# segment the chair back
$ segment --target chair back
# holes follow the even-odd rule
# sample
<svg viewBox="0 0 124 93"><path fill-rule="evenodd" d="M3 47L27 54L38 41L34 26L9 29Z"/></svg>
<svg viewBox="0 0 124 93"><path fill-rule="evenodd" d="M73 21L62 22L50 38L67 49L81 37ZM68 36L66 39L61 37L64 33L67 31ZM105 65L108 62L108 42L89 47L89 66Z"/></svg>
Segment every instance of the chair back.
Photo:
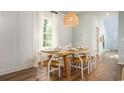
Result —
<svg viewBox="0 0 124 93"><path fill-rule="evenodd" d="M48 54L47 53L43 53L39 52L40 53L36 53L34 65L34 67L38 67L38 65L39 63L45 61L43 60L48 60ZM42 66L42 63L41 64Z"/></svg>
<svg viewBox="0 0 124 93"><path fill-rule="evenodd" d="M85 51L80 51L82 52L77 52L76 54L79 59L80 59L82 65L84 60L83 61L82 57L85 57L85 61L87 62L91 60L89 53L88 53Z"/></svg>

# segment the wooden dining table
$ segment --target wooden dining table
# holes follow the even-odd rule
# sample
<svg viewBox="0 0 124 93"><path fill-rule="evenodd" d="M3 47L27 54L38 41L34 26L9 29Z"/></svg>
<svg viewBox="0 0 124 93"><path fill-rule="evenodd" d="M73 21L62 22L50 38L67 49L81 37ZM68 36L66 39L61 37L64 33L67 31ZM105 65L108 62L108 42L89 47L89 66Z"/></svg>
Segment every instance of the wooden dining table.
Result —
<svg viewBox="0 0 124 93"><path fill-rule="evenodd" d="M71 61L68 57L69 55L73 55L78 52L84 51L84 49L75 49L73 50L43 50L40 52L44 53L48 53L50 55L57 54L59 56L63 57L64 62L64 66L65 76L67 76L68 79L69 77L69 61ZM85 49L85 51L86 51L86 50Z"/></svg>

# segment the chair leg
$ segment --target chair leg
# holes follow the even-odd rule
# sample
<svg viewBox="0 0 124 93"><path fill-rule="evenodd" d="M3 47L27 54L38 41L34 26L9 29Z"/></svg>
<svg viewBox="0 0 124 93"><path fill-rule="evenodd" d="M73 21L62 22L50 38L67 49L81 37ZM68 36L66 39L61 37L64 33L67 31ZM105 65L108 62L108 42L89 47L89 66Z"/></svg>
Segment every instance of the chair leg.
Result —
<svg viewBox="0 0 124 93"><path fill-rule="evenodd" d="M59 79L61 75L60 76L61 71L60 64L59 65Z"/></svg>
<svg viewBox="0 0 124 93"><path fill-rule="evenodd" d="M83 64L81 64L81 68L82 80L83 78Z"/></svg>
<svg viewBox="0 0 124 93"><path fill-rule="evenodd" d="M96 57L94 63L95 61L95 70L96 68Z"/></svg>
<svg viewBox="0 0 124 93"><path fill-rule="evenodd" d="M78 63L76 63L76 66L78 66ZM76 72L78 69L79 68L76 68Z"/></svg>
<svg viewBox="0 0 124 93"><path fill-rule="evenodd" d="M50 67L48 67L48 80L50 80Z"/></svg>
<svg viewBox="0 0 124 93"><path fill-rule="evenodd" d="M89 71L90 69L90 63L88 61L88 74L91 72Z"/></svg>
<svg viewBox="0 0 124 93"><path fill-rule="evenodd" d="M40 75L39 67L37 69L37 80L39 81L40 76L39 73Z"/></svg>
<svg viewBox="0 0 124 93"><path fill-rule="evenodd" d="M81 70L82 80L83 78L83 68L81 66Z"/></svg>
<svg viewBox="0 0 124 93"><path fill-rule="evenodd" d="M69 62L69 76L71 72L71 62Z"/></svg>
<svg viewBox="0 0 124 93"><path fill-rule="evenodd" d="M90 72L92 72L92 62L90 62Z"/></svg>

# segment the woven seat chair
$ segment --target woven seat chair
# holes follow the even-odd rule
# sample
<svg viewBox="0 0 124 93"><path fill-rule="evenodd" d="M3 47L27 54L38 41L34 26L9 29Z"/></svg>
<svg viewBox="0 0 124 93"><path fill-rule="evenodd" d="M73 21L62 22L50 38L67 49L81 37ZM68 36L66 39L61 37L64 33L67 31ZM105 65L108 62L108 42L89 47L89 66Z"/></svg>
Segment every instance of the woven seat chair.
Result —
<svg viewBox="0 0 124 93"><path fill-rule="evenodd" d="M58 74L60 79L60 70L61 62L62 58L57 56L58 55L49 55L52 57L48 57L50 56L44 53L40 53L42 54L38 54L38 59L37 57L38 61L37 59L38 63L37 75L37 79L38 81L40 79L40 75L44 73L46 73L46 70L48 75L48 80L50 80L50 73L54 71L58 70ZM47 70L43 69L43 67L46 67Z"/></svg>
<svg viewBox="0 0 124 93"><path fill-rule="evenodd" d="M74 54L77 56L75 57L70 61L72 62L69 62L69 74L71 71L71 67L78 69L81 69L82 79L83 77L83 73L86 68L88 72L89 75L90 61L90 56L89 55L85 53L85 54L84 56L84 52L82 52Z"/></svg>

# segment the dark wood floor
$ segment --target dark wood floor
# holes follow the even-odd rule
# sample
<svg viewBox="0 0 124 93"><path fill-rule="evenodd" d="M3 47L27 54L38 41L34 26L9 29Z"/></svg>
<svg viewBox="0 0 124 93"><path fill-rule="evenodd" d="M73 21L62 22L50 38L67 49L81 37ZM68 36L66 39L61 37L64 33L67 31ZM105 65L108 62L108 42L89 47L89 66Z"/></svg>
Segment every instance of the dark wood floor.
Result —
<svg viewBox="0 0 124 93"><path fill-rule="evenodd" d="M93 69L93 72L88 75L86 71L84 73L84 77L85 78L81 79L81 74L79 70L73 70L71 74L69 79L66 78L68 77L63 76L63 72L61 78L58 78L57 72L55 72L51 73L51 80L64 81L71 81L69 80L76 81L83 81L81 80L88 81L117 81L121 79L121 76L122 66L117 64L118 60L118 58L116 58L117 52L107 52L103 53L98 59L97 57L97 65L96 69ZM0 75L0 80L3 81L33 81L37 80L36 75L36 70L37 72L36 68L30 68L16 72L1 76ZM43 75L41 79L39 80L47 80L47 75Z"/></svg>

